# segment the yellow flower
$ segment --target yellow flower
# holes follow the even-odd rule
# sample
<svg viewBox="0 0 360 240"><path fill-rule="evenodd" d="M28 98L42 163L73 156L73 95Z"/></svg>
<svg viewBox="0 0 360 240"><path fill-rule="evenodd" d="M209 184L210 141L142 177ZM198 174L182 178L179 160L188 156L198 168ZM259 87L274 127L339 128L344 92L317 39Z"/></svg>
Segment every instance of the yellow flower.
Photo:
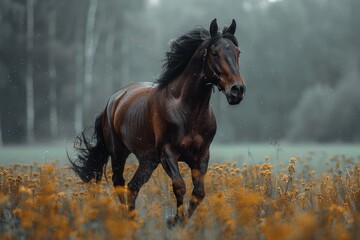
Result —
<svg viewBox="0 0 360 240"><path fill-rule="evenodd" d="M295 157L291 157L290 159L290 163L295 164L297 160L297 158Z"/></svg>
<svg viewBox="0 0 360 240"><path fill-rule="evenodd" d="M293 164L289 164L288 166L288 170L290 174L293 174L295 172L295 168Z"/></svg>

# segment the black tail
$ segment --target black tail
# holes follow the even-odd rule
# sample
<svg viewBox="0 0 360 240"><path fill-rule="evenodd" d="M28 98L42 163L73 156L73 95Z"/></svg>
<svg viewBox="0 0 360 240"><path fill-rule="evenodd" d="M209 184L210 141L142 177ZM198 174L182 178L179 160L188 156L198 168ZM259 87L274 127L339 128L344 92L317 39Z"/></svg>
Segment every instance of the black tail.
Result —
<svg viewBox="0 0 360 240"><path fill-rule="evenodd" d="M101 180L103 174L104 166L108 160L109 154L106 147L102 129L102 121L103 113L96 118L93 139L96 139L96 143L94 146L86 137L84 131L77 137L76 141L80 141L80 144L84 146L78 148L79 153L76 160L74 162L69 158L72 168L75 172L82 180L84 182L88 182L94 179L98 182Z"/></svg>

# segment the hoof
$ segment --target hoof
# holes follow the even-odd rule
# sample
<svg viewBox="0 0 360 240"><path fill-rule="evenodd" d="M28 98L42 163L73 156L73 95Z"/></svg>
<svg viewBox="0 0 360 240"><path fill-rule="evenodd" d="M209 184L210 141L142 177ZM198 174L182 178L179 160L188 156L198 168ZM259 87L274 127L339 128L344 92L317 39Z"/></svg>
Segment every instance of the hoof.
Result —
<svg viewBox="0 0 360 240"><path fill-rule="evenodd" d="M171 215L173 216L168 217L166 223L168 228L170 229L178 225L179 223L178 219L175 215Z"/></svg>
<svg viewBox="0 0 360 240"><path fill-rule="evenodd" d="M132 210L130 211L129 211L128 215L130 220L136 220L137 219L137 215L138 211L136 210Z"/></svg>
<svg viewBox="0 0 360 240"><path fill-rule="evenodd" d="M184 226L185 222L184 216L183 218L181 218L175 215L171 215L173 216L168 217L166 223L168 228L170 229L177 226Z"/></svg>

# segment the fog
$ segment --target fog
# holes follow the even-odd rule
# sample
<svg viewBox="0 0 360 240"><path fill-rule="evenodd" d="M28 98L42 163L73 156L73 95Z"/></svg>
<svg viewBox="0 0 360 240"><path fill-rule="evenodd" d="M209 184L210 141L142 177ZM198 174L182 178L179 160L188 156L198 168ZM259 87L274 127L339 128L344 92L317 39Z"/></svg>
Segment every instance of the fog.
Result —
<svg viewBox="0 0 360 240"><path fill-rule="evenodd" d="M238 142L269 142L280 141L310 143L336 142L355 143L360 141L360 14L360 0L285 0L279 1L257 0L228 0L224 1L206 0L131 0L82 0L72 1L1 0L0 8L0 145L44 143L52 143L74 138L81 130L92 126L96 115L103 110L109 97L118 89L132 82L155 81L162 71L162 60L169 49L169 41L200 25L208 28L212 19L217 18L220 27L230 24L233 18L237 21L236 35L241 50L240 61L240 71L247 84L246 96L240 105L229 106L224 95L216 90L213 94L211 102L217 118L218 128L215 142L224 144Z"/></svg>

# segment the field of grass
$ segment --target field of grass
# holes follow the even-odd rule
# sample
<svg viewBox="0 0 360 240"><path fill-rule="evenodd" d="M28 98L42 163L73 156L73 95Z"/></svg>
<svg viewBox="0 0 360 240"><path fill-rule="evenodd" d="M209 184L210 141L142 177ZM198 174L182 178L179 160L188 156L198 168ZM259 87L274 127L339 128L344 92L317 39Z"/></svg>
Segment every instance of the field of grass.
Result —
<svg viewBox="0 0 360 240"><path fill-rule="evenodd" d="M263 144L240 143L238 144L229 144L225 145L213 144L211 147L211 163L221 163L227 161L234 161L241 164L246 163L261 163L265 156L269 156L271 163L275 164L278 161L285 161L294 156L300 155L302 156L315 155L315 162L320 162L332 156L340 154L345 154L350 157L355 157L360 155L360 144L304 144L298 145L282 143L280 144L273 144L269 143ZM47 144L28 146L10 146L0 147L0 164L5 165L17 163L20 164L28 164L36 161L42 164L57 161L61 164L68 164L66 150L68 150L71 157L73 154L73 142L64 142L59 144L45 145Z"/></svg>
<svg viewBox="0 0 360 240"><path fill-rule="evenodd" d="M206 197L193 216L184 226L179 226L169 230L166 226L166 218L175 213L176 209L170 180L159 166L148 183L141 189L137 202L137 211L129 215L124 207L120 206L117 196L111 184L111 165L107 169L108 183L104 177L100 184L83 184L66 165L65 156L60 156L58 162L52 163L57 150L48 150L47 159L30 159L36 155L24 154L24 160L5 160L6 156L11 158L11 153L1 152L0 181L0 239L196 239L357 239L360 233L360 151L357 146L323 145L301 145L266 145L214 146L212 150L212 159L206 179ZM188 188L184 203L188 202L192 187L190 173L187 165L181 164L181 170ZM131 162L126 167L126 181L130 179L137 166Z"/></svg>

